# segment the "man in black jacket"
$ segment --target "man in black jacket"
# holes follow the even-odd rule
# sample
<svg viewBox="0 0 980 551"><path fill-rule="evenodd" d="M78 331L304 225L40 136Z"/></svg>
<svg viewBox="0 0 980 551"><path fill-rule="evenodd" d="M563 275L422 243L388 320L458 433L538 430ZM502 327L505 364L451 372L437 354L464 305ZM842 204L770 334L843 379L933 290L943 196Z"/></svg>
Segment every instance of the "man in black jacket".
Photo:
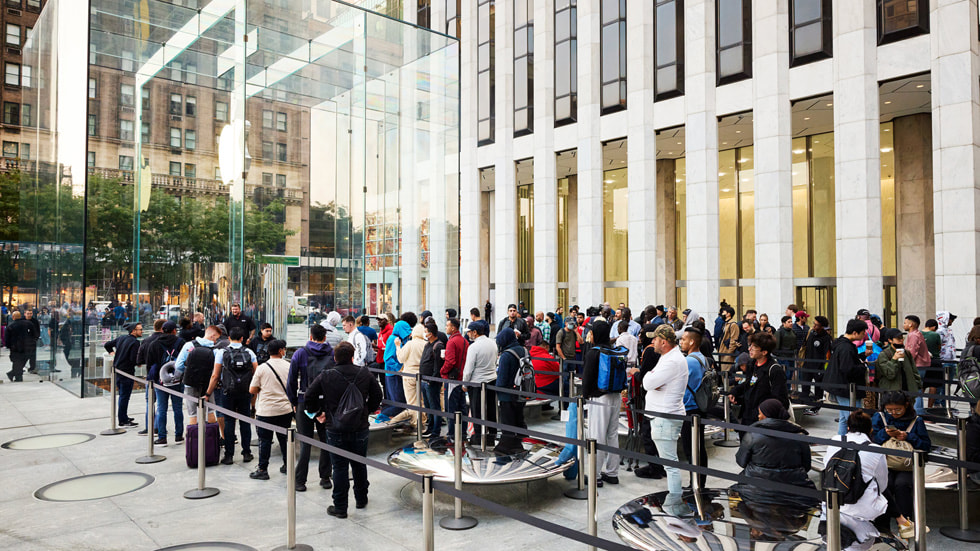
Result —
<svg viewBox="0 0 980 551"><path fill-rule="evenodd" d="M788 392L786 382L786 371L771 357L776 345L774 337L766 332L754 332L749 336L748 351L751 360L746 366L743 380L732 389L732 401L742 404L741 424L750 425L758 421L759 407L765 400L773 398L778 400L784 408L789 409Z"/></svg>
<svg viewBox="0 0 980 551"><path fill-rule="evenodd" d="M519 316L518 306L511 304L508 307L508 316L499 321L497 330L498 334L506 328L512 329L519 343L523 346L530 334L529 329L523 317Z"/></svg>
<svg viewBox="0 0 980 551"><path fill-rule="evenodd" d="M31 342L31 334L34 330L31 322L22 318L22 314L15 310L11 315L12 322L7 326L5 335L6 345L10 351L10 357L12 364L12 369L5 374L11 382L22 382L24 367L29 359L29 350Z"/></svg>
<svg viewBox="0 0 980 551"><path fill-rule="evenodd" d="M154 364L148 364L147 359L148 351L153 344L162 334L162 328L166 320L162 319L156 319L153 324L153 332L141 341L137 351L136 362L136 367L147 365L149 370ZM150 428L149 417L151 413L147 407L146 413L144 429L137 434L143 435L147 434L148 428ZM148 392L146 395L147 404L148 406ZM158 382L154 379L154 383Z"/></svg>
<svg viewBox="0 0 980 551"><path fill-rule="evenodd" d="M840 407L850 405L848 385L852 383L862 385L866 383L868 374L867 367L857 350L854 341L862 341L866 339L867 324L861 320L852 319L847 322L845 334L834 341L827 369L823 379L824 389L835 398ZM847 433L847 419L850 413L848 410L842 409L839 414L839 421L838 434L842 436Z"/></svg>
<svg viewBox="0 0 980 551"><path fill-rule="evenodd" d="M169 394L155 385L162 385L160 378L160 368L169 361L176 359L184 344L183 340L177 336L177 327L174 322L167 320L161 326L161 330L146 351L146 363L148 367L148 378L154 382L155 401L154 426L157 438L155 445L167 445L167 416L168 404L172 404L175 427L175 442L183 442L183 402L182 397ZM183 385L178 384L167 387L174 390L180 390Z"/></svg>
<svg viewBox="0 0 980 551"><path fill-rule="evenodd" d="M380 406L382 394L378 381L363 367L353 365L354 346L347 342L341 342L334 351L335 367L320 374L308 387L304 404L306 412L316 414L317 420L327 425L327 442L332 446L363 457L367 453L369 429L368 415ZM334 483L332 495L334 504L328 507L327 514L339 518L346 518L348 506L349 474L353 474L355 503L357 509L366 508L368 501L368 482L366 465L332 453L333 477ZM346 393L350 385L354 385L364 402L359 415L352 419L343 418L340 411Z"/></svg>
<svg viewBox="0 0 980 551"><path fill-rule="evenodd" d="M124 326L127 333L105 343L104 347L107 352L114 355L113 365L115 369L130 374L135 374L137 355L143 330L141 323L131 322ZM119 427L133 427L138 426L128 415L128 406L134 383L132 379L116 374L116 382L118 393L117 415Z"/></svg>
<svg viewBox="0 0 980 551"><path fill-rule="evenodd" d="M31 338L27 341L27 352L29 365L28 372L33 374L37 374L37 343L40 338L40 325L39 321L35 316L35 311L29 307L24 312L24 319L28 322L32 324Z"/></svg>

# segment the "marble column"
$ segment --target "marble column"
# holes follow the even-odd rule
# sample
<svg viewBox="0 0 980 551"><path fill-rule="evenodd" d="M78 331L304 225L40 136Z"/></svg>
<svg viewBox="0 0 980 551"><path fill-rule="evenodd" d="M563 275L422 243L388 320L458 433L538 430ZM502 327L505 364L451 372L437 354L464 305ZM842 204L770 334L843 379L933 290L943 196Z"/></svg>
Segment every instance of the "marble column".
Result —
<svg viewBox="0 0 980 551"><path fill-rule="evenodd" d="M495 85L496 115L494 155L496 160L495 171L495 203L493 227L498 246L495 247L495 299L494 310L498 316L503 315L508 303L517 303L517 211L516 178L513 148L514 134L513 116L514 110L514 61L513 57L514 41L514 18L513 7L508 3L498 2L495 14Z"/></svg>
<svg viewBox="0 0 980 551"><path fill-rule="evenodd" d="M630 115L627 136L628 243L629 301L636 317L642 307L655 302L658 297L658 284L657 257L660 229L656 221L659 203L657 192L657 148L654 121L654 63L653 48L654 24L653 10L647 0L631 0L628 5L627 32L627 96Z"/></svg>
<svg viewBox="0 0 980 551"><path fill-rule="evenodd" d="M935 264L936 308L953 312L965 318L953 328L958 342L962 345L970 325L966 319L980 313L980 191L980 148L980 93L977 83L980 78L980 68L977 21L978 9L977 0L933 0L930 21L932 26L931 43L933 185L935 242Z"/></svg>
<svg viewBox="0 0 980 551"><path fill-rule="evenodd" d="M849 0L834 0L833 37L833 72L836 85L834 89L835 195L837 283L837 318L835 326L843 329L848 319L853 318L858 309L865 308L880 315L883 311L883 298L879 134L879 95L877 79L876 10L874 3Z"/></svg>
<svg viewBox="0 0 980 551"><path fill-rule="evenodd" d="M686 188L687 214L686 226L687 242L687 305L709 310L719 301L719 200L718 177L718 125L716 115L715 2L711 0L693 0L685 3L685 90L686 116L685 127L687 166Z"/></svg>
<svg viewBox="0 0 980 551"><path fill-rule="evenodd" d="M915 114L893 119L894 149L894 174L897 256L898 311L900 319L909 314L915 314L927 319L935 316L935 271L933 267L935 256L933 205L932 119L928 113Z"/></svg>
<svg viewBox="0 0 980 551"><path fill-rule="evenodd" d="M676 224L685 222L676 220L676 159L661 159L656 162L656 193L658 198L657 205L656 224L658 229L656 236L656 273L657 281L656 286L657 292L651 299L653 304L677 304L676 293L676 267L675 248Z"/></svg>
<svg viewBox="0 0 980 551"><path fill-rule="evenodd" d="M534 118L533 137L534 147L533 170L534 192L534 303L527 306L535 311L554 311L558 301L558 243L556 159L554 148L554 0L539 0L533 3L534 35Z"/></svg>
<svg viewBox="0 0 980 551"><path fill-rule="evenodd" d="M789 43L787 39L789 19L789 0L756 0L753 5L753 112L755 200L755 307L760 312L783 312L787 305L794 302L793 266L792 171L792 118L789 88Z"/></svg>
<svg viewBox="0 0 980 551"><path fill-rule="evenodd" d="M604 285L602 224L603 220L602 212L603 164L602 145L599 138L601 103L600 88L601 55L600 34L600 7L598 2L580 2L577 9L578 25L578 97L577 129L578 188L577 290L577 300L580 305L594 305L604 301Z"/></svg>
<svg viewBox="0 0 980 551"><path fill-rule="evenodd" d="M461 2L461 34L459 47L460 67L459 81L460 91L460 173L460 286L461 310L467 310L472 307L483 308L489 283L484 273L483 262L485 248L489 246L481 227L484 223L489 224L489 212L484 220L479 170L476 157L477 77L477 35L478 25L475 2Z"/></svg>

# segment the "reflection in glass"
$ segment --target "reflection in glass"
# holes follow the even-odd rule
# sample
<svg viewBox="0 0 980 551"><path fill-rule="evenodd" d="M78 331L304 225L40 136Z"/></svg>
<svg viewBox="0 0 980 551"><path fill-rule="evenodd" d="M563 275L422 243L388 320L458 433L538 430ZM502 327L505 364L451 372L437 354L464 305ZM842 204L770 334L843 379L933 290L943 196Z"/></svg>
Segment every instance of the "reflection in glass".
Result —
<svg viewBox="0 0 980 551"><path fill-rule="evenodd" d="M558 0L555 6L555 122L556 126L575 121L577 112L577 9L576 0Z"/></svg>
<svg viewBox="0 0 980 551"><path fill-rule="evenodd" d="M495 30L495 0L479 0L477 9L478 19L478 50L477 75L478 85L477 100L478 104L477 115L478 143L484 145L493 142L495 133L495 42L494 38Z"/></svg>
<svg viewBox="0 0 980 551"><path fill-rule="evenodd" d="M832 0L792 0L790 4L790 36L793 65L797 65L832 56Z"/></svg>
<svg viewBox="0 0 980 551"><path fill-rule="evenodd" d="M605 300L613 304L620 302L627 302L627 289L625 284L628 280L628 208L627 167L603 171L603 219L603 239L604 281L625 285L619 288L607 287L605 291Z"/></svg>
<svg viewBox="0 0 980 551"><path fill-rule="evenodd" d="M717 79L719 85L751 77L751 61L752 57L751 48L751 0L717 0L716 7L717 65Z"/></svg>
<svg viewBox="0 0 980 551"><path fill-rule="evenodd" d="M533 66L534 53L533 42L534 27L533 16L533 4L527 0L517 0L514 5L515 14L514 83L514 100L515 104L514 121L515 136L525 135L533 132L533 105L534 89Z"/></svg>
<svg viewBox="0 0 980 551"><path fill-rule="evenodd" d="M878 40L879 44L904 38L915 35L929 32L929 0L877 0L878 24Z"/></svg>
<svg viewBox="0 0 980 551"><path fill-rule="evenodd" d="M626 58L627 54L626 45L626 0L601 0L601 105L604 113L626 108Z"/></svg>
<svg viewBox="0 0 980 551"><path fill-rule="evenodd" d="M525 184L519 182L525 179L519 176L517 190L517 249L518 299L527 305L533 305L534 261L534 193L533 182ZM530 160L518 164L520 173L530 173L533 169L533 164Z"/></svg>
<svg viewBox="0 0 980 551"><path fill-rule="evenodd" d="M655 26L655 99L664 99L683 94L684 66L684 9L683 0L658 0L654 10Z"/></svg>

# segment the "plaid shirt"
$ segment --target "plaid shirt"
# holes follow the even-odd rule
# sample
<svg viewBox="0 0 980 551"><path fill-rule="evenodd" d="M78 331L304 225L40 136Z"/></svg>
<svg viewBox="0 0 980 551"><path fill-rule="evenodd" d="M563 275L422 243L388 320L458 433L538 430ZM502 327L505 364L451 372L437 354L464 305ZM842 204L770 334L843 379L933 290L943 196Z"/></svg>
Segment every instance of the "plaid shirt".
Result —
<svg viewBox="0 0 980 551"><path fill-rule="evenodd" d="M550 342L551 326L545 321L541 321L543 322L538 322L534 324L541 332L543 337L544 342Z"/></svg>

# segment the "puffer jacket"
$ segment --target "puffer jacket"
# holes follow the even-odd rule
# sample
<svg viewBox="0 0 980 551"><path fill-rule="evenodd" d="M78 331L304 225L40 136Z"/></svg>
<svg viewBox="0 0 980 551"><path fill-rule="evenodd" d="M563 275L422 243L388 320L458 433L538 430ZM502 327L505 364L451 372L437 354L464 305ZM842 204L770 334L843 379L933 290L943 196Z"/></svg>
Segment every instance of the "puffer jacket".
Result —
<svg viewBox="0 0 980 551"><path fill-rule="evenodd" d="M397 354L398 361L403 365L403 371L406 373L418 373L420 366L421 356L427 342L424 336L424 329L422 325L416 325L411 334L411 340L406 343L403 342L401 348L398 349Z"/></svg>
<svg viewBox="0 0 980 551"><path fill-rule="evenodd" d="M812 465L811 453L808 443L755 433L747 432L743 437L736 455L736 461L743 470L743 475L808 488L816 488L807 475ZM747 499L768 503L805 504L812 502L815 506L818 501L807 498L743 483L738 483L735 488ZM798 425L787 420L768 418L753 423L752 427L763 428L793 434L808 435L807 431Z"/></svg>

